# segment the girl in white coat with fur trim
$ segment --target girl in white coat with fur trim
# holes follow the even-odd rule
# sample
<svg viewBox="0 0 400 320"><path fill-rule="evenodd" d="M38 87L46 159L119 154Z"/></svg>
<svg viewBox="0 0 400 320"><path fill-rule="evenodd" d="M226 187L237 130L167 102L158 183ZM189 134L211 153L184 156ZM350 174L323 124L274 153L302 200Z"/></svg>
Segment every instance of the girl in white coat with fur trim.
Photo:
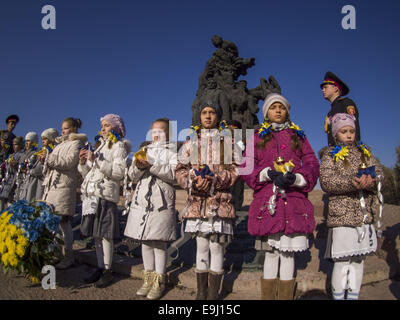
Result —
<svg viewBox="0 0 400 320"><path fill-rule="evenodd" d="M126 236L142 244L142 255L144 267L144 284L136 293L140 296L145 296L150 299L157 299L161 297L165 288L166 278L167 244L176 240L177 214L175 208L175 190L173 186L177 161L177 153L174 144L169 142L169 119L163 118L154 121L152 125L152 143L146 147L146 154L140 157L136 154L128 173L132 181L137 184L132 200L125 231Z"/></svg>
<svg viewBox="0 0 400 320"><path fill-rule="evenodd" d="M56 265L56 269L65 269L70 267L74 264L73 247L73 234L71 221L76 209L76 196L78 184L78 172L77 168L79 160L79 149L87 139L86 134L77 134L78 130L81 126L81 120L74 118L66 118L62 124L62 136L56 138L57 145L47 158L47 172L43 183L44 187L43 200L52 204L55 208L56 214L61 216L60 227L64 243L64 258Z"/></svg>
<svg viewBox="0 0 400 320"><path fill-rule="evenodd" d="M78 169L84 178L81 188L82 196L82 214L81 231L83 235L93 237L95 241L95 246L98 263L98 267L93 274L84 279L86 283L94 283L94 287L101 288L109 286L113 280L111 268L113 256L114 240L120 237L119 226L119 220L117 212L117 206L120 196L120 183L123 179L126 167L126 160L130 150L130 142L124 138L126 134L123 119L118 115L112 114L108 114L101 118L101 130L96 149L93 152L90 145L80 151L80 159Z"/></svg>

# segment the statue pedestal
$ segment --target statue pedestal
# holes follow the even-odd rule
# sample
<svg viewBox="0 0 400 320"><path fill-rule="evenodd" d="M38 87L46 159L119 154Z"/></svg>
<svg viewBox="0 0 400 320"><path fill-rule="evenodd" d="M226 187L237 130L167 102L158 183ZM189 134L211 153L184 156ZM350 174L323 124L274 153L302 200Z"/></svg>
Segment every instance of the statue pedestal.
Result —
<svg viewBox="0 0 400 320"><path fill-rule="evenodd" d="M235 221L234 238L231 244L228 245L225 252L225 265L224 263L225 270L240 270L255 271L262 270L264 261L264 252L258 251L254 249L255 238L249 234L247 230L248 212L246 211L236 211L237 220Z"/></svg>
<svg viewBox="0 0 400 320"><path fill-rule="evenodd" d="M248 233L247 229L248 211L240 211L236 212L237 218L235 222L233 241L225 248L225 253L224 270L238 270L257 271L262 270L264 262L264 252L256 251L254 247L255 238ZM176 249L171 247L168 248L168 265L176 265L188 267L195 267L196 255L196 241L189 234L185 234L184 239L178 244L179 253L177 253ZM177 236L181 237L181 224L178 224L178 232Z"/></svg>

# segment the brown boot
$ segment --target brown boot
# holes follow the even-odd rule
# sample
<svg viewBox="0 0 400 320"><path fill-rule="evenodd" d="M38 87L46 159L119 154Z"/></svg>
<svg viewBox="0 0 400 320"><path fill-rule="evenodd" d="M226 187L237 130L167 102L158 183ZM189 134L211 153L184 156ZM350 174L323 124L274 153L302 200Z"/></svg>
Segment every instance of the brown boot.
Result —
<svg viewBox="0 0 400 320"><path fill-rule="evenodd" d="M204 271L196 270L197 286L197 291L196 300L205 300L207 299L208 289L208 271Z"/></svg>
<svg viewBox="0 0 400 320"><path fill-rule="evenodd" d="M295 279L287 280L280 280L279 278L278 283L278 300L292 300L294 299L295 283Z"/></svg>
<svg viewBox="0 0 400 320"><path fill-rule="evenodd" d="M262 276L261 278L261 300L276 300L277 298L277 291L278 279L264 279Z"/></svg>
<svg viewBox="0 0 400 320"><path fill-rule="evenodd" d="M209 286L208 291L207 300L218 300L219 292L223 276L223 274L213 273L215 272L210 271L209 276Z"/></svg>

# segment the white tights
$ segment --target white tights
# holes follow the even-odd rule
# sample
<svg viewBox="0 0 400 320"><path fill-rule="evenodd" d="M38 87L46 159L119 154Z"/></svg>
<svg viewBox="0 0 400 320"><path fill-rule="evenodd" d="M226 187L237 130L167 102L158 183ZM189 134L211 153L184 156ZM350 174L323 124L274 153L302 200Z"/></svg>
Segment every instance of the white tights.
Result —
<svg viewBox="0 0 400 320"><path fill-rule="evenodd" d="M148 241L142 244L142 254L144 269L150 271L155 271L159 274L166 274L167 254L167 244L164 242L152 241Z"/></svg>
<svg viewBox="0 0 400 320"><path fill-rule="evenodd" d="M357 300L359 296L363 275L363 269L364 261L359 262L348 260L350 261L338 261L334 263L331 282L332 288L332 295L335 300L344 300L345 290L348 289L347 296L347 300Z"/></svg>
<svg viewBox="0 0 400 320"><path fill-rule="evenodd" d="M98 265L99 268L104 269L111 269L113 256L113 240L111 240L103 238L95 238L95 246Z"/></svg>
<svg viewBox="0 0 400 320"><path fill-rule="evenodd" d="M222 244L215 242L210 242L212 241L203 237L196 237L197 248L196 257L196 270L206 271L210 270L211 271L219 274L223 273L224 250L224 246Z"/></svg>
<svg viewBox="0 0 400 320"><path fill-rule="evenodd" d="M264 276L263 274L264 279L274 279L278 277L278 268L279 270L279 276L280 280L289 280L293 279L295 262L294 257L294 252L281 252L275 248L273 252L265 252L264 269ZM279 260L280 262L280 268L279 265Z"/></svg>

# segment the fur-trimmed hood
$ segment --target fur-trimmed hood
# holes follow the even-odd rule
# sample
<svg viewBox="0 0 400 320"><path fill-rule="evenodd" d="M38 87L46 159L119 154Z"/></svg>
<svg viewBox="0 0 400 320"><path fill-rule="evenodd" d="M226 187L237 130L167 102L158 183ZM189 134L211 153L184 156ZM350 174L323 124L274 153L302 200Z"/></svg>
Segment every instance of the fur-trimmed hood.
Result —
<svg viewBox="0 0 400 320"><path fill-rule="evenodd" d="M128 155L131 152L132 148L132 143L127 139L125 138L121 140L121 144L122 142L127 153Z"/></svg>
<svg viewBox="0 0 400 320"><path fill-rule="evenodd" d="M326 146L322 148L318 151L318 156L321 161L322 159L322 158L324 154L326 151L327 150L332 148L328 146Z"/></svg>
<svg viewBox="0 0 400 320"><path fill-rule="evenodd" d="M61 143L65 141L73 141L78 140L84 143L85 142L88 140L86 134L78 133L71 133L71 134L63 136L60 136L55 139L55 140L57 144Z"/></svg>

